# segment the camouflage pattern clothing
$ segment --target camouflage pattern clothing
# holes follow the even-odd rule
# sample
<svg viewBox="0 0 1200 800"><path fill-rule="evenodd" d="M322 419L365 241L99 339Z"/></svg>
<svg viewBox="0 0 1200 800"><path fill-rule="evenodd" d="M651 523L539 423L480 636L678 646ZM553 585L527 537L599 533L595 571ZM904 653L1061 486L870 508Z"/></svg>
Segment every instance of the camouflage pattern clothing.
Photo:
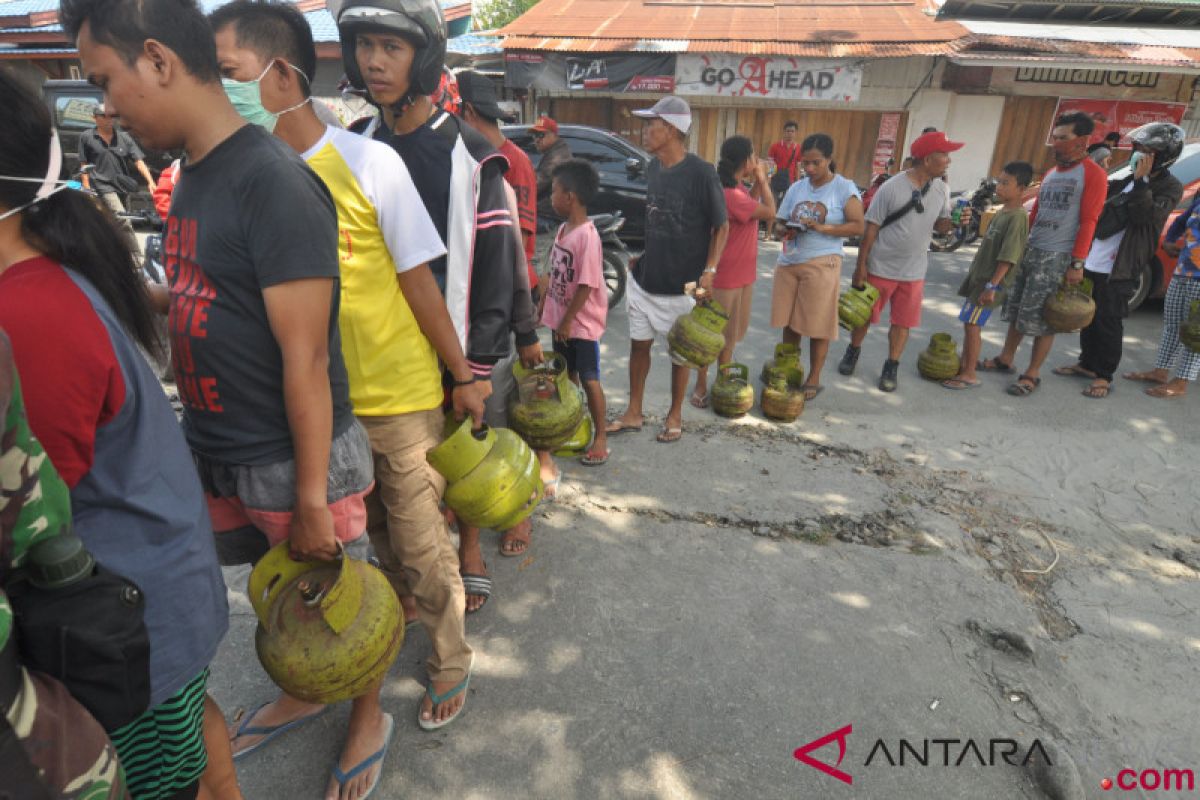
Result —
<svg viewBox="0 0 1200 800"><path fill-rule="evenodd" d="M114 748L101 727L56 679L22 668L13 630L13 613L5 594L0 590L0 711L0 774L4 777L4 789L17 797L50 797L74 800L103 800L128 798L124 775ZM68 491L27 424L17 376L8 339L0 329L0 478L0 587L11 570L21 564L32 544L70 529L70 501Z"/></svg>
<svg viewBox="0 0 1200 800"><path fill-rule="evenodd" d="M1018 331L1025 335L1040 336L1051 335L1056 332L1045 322L1044 309L1046 302L1061 286L1072 259L1071 252L1058 253L1028 245L1010 292L1003 305L1003 320L1015 324Z"/></svg>

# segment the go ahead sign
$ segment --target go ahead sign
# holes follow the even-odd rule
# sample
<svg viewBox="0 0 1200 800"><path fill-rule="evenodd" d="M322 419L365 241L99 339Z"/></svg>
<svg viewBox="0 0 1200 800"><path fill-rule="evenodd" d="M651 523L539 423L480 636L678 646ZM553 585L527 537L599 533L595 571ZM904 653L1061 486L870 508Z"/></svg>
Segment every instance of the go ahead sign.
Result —
<svg viewBox="0 0 1200 800"><path fill-rule="evenodd" d="M676 58L676 93L683 95L723 96L825 102L854 102L858 100L862 82L862 69L839 62L823 61L805 61L797 58L728 55L721 54L681 55Z"/></svg>

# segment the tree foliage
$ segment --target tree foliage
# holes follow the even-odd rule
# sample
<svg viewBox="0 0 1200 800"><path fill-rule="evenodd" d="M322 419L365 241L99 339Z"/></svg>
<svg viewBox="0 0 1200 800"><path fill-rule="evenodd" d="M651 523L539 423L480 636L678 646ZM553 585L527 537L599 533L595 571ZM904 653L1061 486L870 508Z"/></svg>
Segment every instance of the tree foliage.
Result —
<svg viewBox="0 0 1200 800"><path fill-rule="evenodd" d="M539 0L479 0L476 4L474 15L478 27L483 30L496 30L508 24L519 17L534 6Z"/></svg>

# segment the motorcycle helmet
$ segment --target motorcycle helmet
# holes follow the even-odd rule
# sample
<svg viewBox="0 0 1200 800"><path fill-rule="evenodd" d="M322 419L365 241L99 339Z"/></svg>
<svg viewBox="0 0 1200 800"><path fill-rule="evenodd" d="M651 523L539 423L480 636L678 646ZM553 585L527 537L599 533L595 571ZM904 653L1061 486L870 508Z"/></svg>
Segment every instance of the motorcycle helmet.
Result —
<svg viewBox="0 0 1200 800"><path fill-rule="evenodd" d="M1186 134L1180 126L1166 122L1154 122L1138 127L1128 134L1129 141L1153 151L1156 155L1154 167L1155 171L1168 167L1176 161L1182 151Z"/></svg>
<svg viewBox="0 0 1200 800"><path fill-rule="evenodd" d="M355 89L365 90L366 85L356 60L356 33L363 30L391 33L402 37L412 43L417 51L411 68L409 93L402 104L408 105L413 97L433 95L441 83L446 53L447 32L443 13L438 0L329 0L328 9L336 21L342 46L343 64L350 83Z"/></svg>

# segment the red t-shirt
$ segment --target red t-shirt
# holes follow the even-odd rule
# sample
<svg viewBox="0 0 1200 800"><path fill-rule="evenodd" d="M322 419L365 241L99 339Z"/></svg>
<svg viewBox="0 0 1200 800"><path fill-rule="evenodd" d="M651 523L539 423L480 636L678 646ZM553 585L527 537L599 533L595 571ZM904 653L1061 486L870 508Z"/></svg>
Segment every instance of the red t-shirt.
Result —
<svg viewBox="0 0 1200 800"><path fill-rule="evenodd" d="M0 275L0 326L9 336L21 382L29 424L68 487L73 488L94 466L96 430L111 421L123 407L126 391L123 375L107 329L93 308L90 301L59 264L42 256L15 264Z"/></svg>
<svg viewBox="0 0 1200 800"><path fill-rule="evenodd" d="M534 265L537 213L536 180L534 169L528 156L509 139L498 150L508 160L509 168L504 176L516 194L519 216L519 225L524 246L531 287L537 285L537 276Z"/></svg>
<svg viewBox="0 0 1200 800"><path fill-rule="evenodd" d="M740 185L733 188L723 188L729 224L728 239L718 264L713 286L720 289L742 288L755 282L757 269L758 235L758 221L752 217L760 202Z"/></svg>
<svg viewBox="0 0 1200 800"><path fill-rule="evenodd" d="M777 169L787 169L789 174L789 181L796 182L798 175L798 166L801 156L799 149L799 145L795 143L787 144L781 140L771 145L768 151L768 157L775 162Z"/></svg>

